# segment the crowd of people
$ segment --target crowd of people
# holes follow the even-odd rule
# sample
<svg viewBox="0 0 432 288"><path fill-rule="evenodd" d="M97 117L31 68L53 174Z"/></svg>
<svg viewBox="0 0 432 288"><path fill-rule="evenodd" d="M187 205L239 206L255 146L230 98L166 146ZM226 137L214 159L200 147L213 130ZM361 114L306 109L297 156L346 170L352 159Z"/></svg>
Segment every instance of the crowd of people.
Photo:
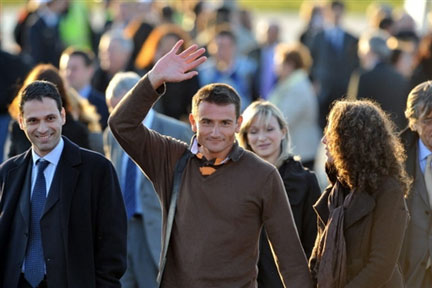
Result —
<svg viewBox="0 0 432 288"><path fill-rule="evenodd" d="M19 13L13 35L19 49L15 54L0 49L0 287L9 287L311 287L432 287L432 33L419 34L412 16L390 5L371 5L367 12L369 29L358 36L344 29L345 2L337 0L322 3L305 1L301 11L307 24L296 42L284 44L279 22L268 22L263 39L258 39L253 26L253 14L232 1L221 1L220 6L208 1L181 1L165 5L158 1L104 0L104 27L97 31L92 24L90 8L81 0L29 0Z"/></svg>

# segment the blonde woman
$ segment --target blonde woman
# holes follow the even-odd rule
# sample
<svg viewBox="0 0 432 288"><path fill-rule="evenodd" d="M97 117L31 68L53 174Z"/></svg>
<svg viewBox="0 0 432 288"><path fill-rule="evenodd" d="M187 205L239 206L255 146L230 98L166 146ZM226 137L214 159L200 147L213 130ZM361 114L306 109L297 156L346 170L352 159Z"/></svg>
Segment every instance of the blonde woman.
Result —
<svg viewBox="0 0 432 288"><path fill-rule="evenodd" d="M242 147L255 153L260 157L276 166L283 180L301 242L307 257L310 256L316 236L316 217L312 206L320 196L320 189L315 175L303 166L300 161L294 158L289 149L290 142L288 126L280 110L268 101L256 101L247 107L243 114L243 121L238 136L239 143ZM259 273L258 276L258 283L260 288L267 287L275 288L283 286L279 276L265 232L263 232L260 242L260 258L258 264ZM282 230L285 223L280 223Z"/></svg>

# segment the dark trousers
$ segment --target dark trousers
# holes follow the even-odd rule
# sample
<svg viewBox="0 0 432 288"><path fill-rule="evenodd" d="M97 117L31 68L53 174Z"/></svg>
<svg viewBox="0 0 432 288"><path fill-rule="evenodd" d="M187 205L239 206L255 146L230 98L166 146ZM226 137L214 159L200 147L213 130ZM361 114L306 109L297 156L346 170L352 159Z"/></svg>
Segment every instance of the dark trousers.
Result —
<svg viewBox="0 0 432 288"><path fill-rule="evenodd" d="M21 272L19 281L18 286L18 288L33 288L27 281L24 276L24 273L22 273ZM45 277L37 287L38 288L47 288L46 275Z"/></svg>

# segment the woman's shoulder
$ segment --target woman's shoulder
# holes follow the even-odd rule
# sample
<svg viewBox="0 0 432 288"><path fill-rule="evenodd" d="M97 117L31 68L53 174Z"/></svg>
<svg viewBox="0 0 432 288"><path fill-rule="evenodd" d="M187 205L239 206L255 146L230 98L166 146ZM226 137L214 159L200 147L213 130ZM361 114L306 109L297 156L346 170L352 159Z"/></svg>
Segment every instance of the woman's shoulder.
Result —
<svg viewBox="0 0 432 288"><path fill-rule="evenodd" d="M302 164L300 160L295 157L291 156L289 156L281 165L278 169L280 173L282 178L285 178L282 176L286 175L287 177L291 176L292 177L304 177L306 178L311 176L315 174L307 168L305 168Z"/></svg>
<svg viewBox="0 0 432 288"><path fill-rule="evenodd" d="M386 175L388 176L383 176L379 184L379 187L375 193L375 197L378 198L386 198L388 194L389 195L393 195L388 197L394 197L395 195L399 196L403 198L405 194L405 184L395 177L390 175Z"/></svg>
<svg viewBox="0 0 432 288"><path fill-rule="evenodd" d="M304 167L300 161L294 157L290 156L289 158L284 161L278 170L280 174L288 193L288 189L298 189L309 190L309 187L316 186L319 191L319 186L316 178L315 173Z"/></svg>

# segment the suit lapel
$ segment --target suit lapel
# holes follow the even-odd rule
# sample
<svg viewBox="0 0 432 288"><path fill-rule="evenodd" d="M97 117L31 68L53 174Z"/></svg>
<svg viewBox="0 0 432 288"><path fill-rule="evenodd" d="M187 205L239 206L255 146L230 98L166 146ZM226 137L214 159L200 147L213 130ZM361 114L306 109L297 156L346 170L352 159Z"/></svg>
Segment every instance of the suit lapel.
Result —
<svg viewBox="0 0 432 288"><path fill-rule="evenodd" d="M375 201L373 197L367 193L362 191L354 191L354 196L351 203L348 207L345 212L345 217L344 228L347 229L355 223L373 211L375 205Z"/></svg>
<svg viewBox="0 0 432 288"><path fill-rule="evenodd" d="M81 162L81 156L79 151L79 147L72 143L67 138L63 137L64 143L63 151L58 164L56 170L47 200L42 218L46 217L56 205L61 205L61 215L64 221L63 228L66 229L68 225L71 202L79 176L79 170L75 166Z"/></svg>
<svg viewBox="0 0 432 288"><path fill-rule="evenodd" d="M418 151L415 158L416 160L416 167L415 172L416 174L414 178L415 179L413 184L415 188L415 189L412 190L412 193L418 193L424 204L427 209L430 209L429 198L424 177L424 175L421 170L418 158Z"/></svg>
<svg viewBox="0 0 432 288"><path fill-rule="evenodd" d="M28 231L29 227L30 209L30 197L31 183L32 161L28 161L28 163L25 175L24 182L23 186L21 190L19 204L20 209L19 209L25 228L24 226L25 231ZM11 177L15 177L17 176L13 176Z"/></svg>

